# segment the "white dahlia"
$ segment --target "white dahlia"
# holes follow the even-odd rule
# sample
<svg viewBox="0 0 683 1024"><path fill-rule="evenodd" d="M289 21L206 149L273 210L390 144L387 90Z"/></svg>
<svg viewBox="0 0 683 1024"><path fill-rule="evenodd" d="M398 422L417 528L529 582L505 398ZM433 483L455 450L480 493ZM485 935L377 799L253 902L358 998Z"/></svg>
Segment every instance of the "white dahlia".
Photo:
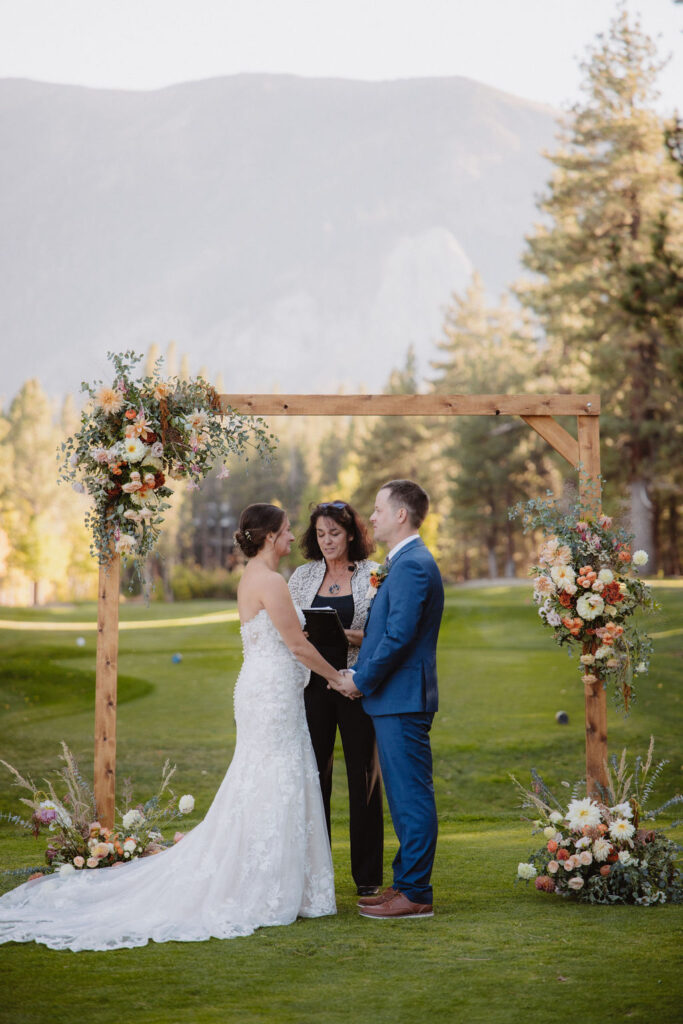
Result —
<svg viewBox="0 0 683 1024"><path fill-rule="evenodd" d="M606 838L599 838L594 841L592 848L593 857L595 861L601 863L606 861L612 850L612 844Z"/></svg>
<svg viewBox="0 0 683 1024"><path fill-rule="evenodd" d="M624 818L619 818L613 822L609 827L609 834L613 840L618 841L629 840L635 832L635 828L633 824Z"/></svg>
<svg viewBox="0 0 683 1024"><path fill-rule="evenodd" d="M568 824L571 829L581 830L584 826L593 827L597 826L600 822L600 809L598 804L589 797L579 800L572 800L569 804L566 817Z"/></svg>

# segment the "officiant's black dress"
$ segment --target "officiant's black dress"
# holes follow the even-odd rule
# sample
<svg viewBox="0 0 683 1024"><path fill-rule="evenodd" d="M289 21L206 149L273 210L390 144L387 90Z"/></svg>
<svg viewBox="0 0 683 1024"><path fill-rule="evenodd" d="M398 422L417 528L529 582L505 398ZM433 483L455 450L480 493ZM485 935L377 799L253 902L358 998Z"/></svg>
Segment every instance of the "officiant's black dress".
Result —
<svg viewBox="0 0 683 1024"><path fill-rule="evenodd" d="M358 889L382 884L383 836L383 816L381 779L373 724L359 700L351 700L328 688L326 680L313 672L304 693L307 720L319 772L328 831L330 832L330 804L336 731L339 727L347 772L349 795L351 870ZM335 607L344 629L350 628L354 614L353 594L339 596L315 595L311 607Z"/></svg>

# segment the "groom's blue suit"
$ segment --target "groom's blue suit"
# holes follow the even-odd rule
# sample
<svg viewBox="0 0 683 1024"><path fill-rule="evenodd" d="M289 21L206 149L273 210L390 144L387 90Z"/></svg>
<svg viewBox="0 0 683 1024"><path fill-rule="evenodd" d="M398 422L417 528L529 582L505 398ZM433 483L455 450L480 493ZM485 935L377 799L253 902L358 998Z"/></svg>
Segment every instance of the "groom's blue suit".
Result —
<svg viewBox="0 0 683 1024"><path fill-rule="evenodd" d="M432 904L431 873L436 846L437 822L432 776L432 762L429 734L434 713L438 706L436 648L444 602L443 584L436 562L420 538L414 538L397 552L371 606L353 682L363 695L363 707L373 717L384 784L394 825L400 844L394 863L393 887L405 894L411 902Z"/></svg>

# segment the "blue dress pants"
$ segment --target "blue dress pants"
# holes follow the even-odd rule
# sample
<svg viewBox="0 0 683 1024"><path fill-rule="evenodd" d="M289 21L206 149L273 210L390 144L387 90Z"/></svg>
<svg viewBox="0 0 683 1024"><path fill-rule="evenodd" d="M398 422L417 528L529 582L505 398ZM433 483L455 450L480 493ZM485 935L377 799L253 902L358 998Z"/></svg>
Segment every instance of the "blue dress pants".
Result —
<svg viewBox="0 0 683 1024"><path fill-rule="evenodd" d="M399 849L393 862L393 887L399 890L413 902L427 904L434 902L430 881L435 853L438 828L432 773L432 757L429 737L433 716L432 712L411 712L403 714L372 716L376 735L382 776L393 823L399 842Z"/></svg>

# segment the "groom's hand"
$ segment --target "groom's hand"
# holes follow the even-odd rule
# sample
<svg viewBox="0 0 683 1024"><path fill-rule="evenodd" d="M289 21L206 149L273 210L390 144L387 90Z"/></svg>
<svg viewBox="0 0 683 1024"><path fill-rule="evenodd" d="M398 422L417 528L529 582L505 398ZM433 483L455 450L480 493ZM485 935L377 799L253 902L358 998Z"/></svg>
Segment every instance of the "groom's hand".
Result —
<svg viewBox="0 0 683 1024"><path fill-rule="evenodd" d="M353 673L346 669L338 673L337 679L329 681L328 686L350 699L355 699L361 697L362 693L357 688L353 682Z"/></svg>

